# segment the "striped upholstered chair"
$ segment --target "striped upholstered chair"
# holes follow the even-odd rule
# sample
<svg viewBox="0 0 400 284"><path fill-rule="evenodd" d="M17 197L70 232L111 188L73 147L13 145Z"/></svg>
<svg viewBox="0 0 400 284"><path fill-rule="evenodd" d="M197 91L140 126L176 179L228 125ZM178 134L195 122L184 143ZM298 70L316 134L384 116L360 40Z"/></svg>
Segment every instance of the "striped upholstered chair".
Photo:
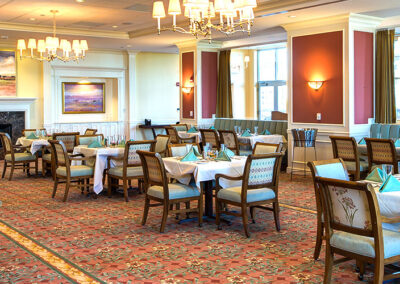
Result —
<svg viewBox="0 0 400 284"><path fill-rule="evenodd" d="M54 133L52 138L54 139L52 140L62 141L68 153L72 153L74 148L76 145L76 136L79 135L79 132L66 132L64 133Z"/></svg>
<svg viewBox="0 0 400 284"><path fill-rule="evenodd" d="M366 143L367 147L368 159L368 170L371 171L374 166L384 164L389 164L393 165L393 174L399 174L398 163L398 159L396 153L396 148L392 139L367 138L365 138Z"/></svg>
<svg viewBox="0 0 400 284"><path fill-rule="evenodd" d="M338 136L330 136L331 142L332 142L333 156L335 158L341 158L344 162L347 168L348 172L353 176L352 180L360 180L361 173L362 174L366 175L368 172L368 162L361 159L358 151L357 144L356 140L352 137Z"/></svg>
<svg viewBox="0 0 400 284"><path fill-rule="evenodd" d="M255 223L254 212L256 208L273 211L274 215L276 230L280 232L278 188L281 160L283 153L273 153L264 155L251 155L247 157L243 175L238 177L233 177L220 174L216 174L216 222L219 230L221 228L220 215L225 214L242 217L244 230L247 237L251 237L248 230L248 223L247 208L250 207L250 213L253 223ZM221 179L238 181L242 181L242 186L226 188L221 188ZM241 208L241 212L237 213L233 211L225 210L223 204L236 206ZM272 208L264 205L272 204Z"/></svg>
<svg viewBox="0 0 400 284"><path fill-rule="evenodd" d="M76 138L76 145L90 145L92 142L97 141L103 141L104 137L103 134L96 134L92 135L77 135Z"/></svg>
<svg viewBox="0 0 400 284"><path fill-rule="evenodd" d="M156 138L155 148L154 150L155 152L160 154L162 157L166 157L168 154L168 145L170 140L170 136L166 135L163 135L159 134Z"/></svg>
<svg viewBox="0 0 400 284"><path fill-rule="evenodd" d="M177 127L165 127L166 132L167 134L170 138L170 143L176 144L185 143L193 143L196 141L196 137L188 138L184 138L179 136L178 131L176 128Z"/></svg>
<svg viewBox="0 0 400 284"><path fill-rule="evenodd" d="M218 150L220 150L220 142L218 134L216 130L212 129L200 129L201 136L202 140L202 144L205 145L208 143L210 143L212 148Z"/></svg>
<svg viewBox="0 0 400 284"><path fill-rule="evenodd" d="M253 155L260 155L278 152L281 152L283 149L283 145L282 143L278 144L265 143L261 142L256 142L256 143L253 149Z"/></svg>

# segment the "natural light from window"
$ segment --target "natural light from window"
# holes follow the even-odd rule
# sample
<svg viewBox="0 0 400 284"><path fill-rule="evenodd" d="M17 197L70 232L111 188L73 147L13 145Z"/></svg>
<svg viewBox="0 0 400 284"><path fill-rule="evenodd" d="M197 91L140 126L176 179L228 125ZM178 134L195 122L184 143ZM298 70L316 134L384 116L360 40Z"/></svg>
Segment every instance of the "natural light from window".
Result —
<svg viewBox="0 0 400 284"><path fill-rule="evenodd" d="M397 119L400 120L400 36L395 37L394 51L394 55L395 83L395 91L396 105Z"/></svg>

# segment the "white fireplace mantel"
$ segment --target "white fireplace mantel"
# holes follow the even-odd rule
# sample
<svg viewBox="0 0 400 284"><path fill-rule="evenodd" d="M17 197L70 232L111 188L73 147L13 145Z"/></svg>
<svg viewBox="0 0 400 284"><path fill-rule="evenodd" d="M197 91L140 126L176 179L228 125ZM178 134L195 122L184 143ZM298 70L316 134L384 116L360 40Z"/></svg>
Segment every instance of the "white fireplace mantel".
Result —
<svg viewBox="0 0 400 284"><path fill-rule="evenodd" d="M26 128L30 128L30 109L31 104L35 102L38 98L18 97L0 97L0 112L4 112L21 111L25 112L25 126Z"/></svg>

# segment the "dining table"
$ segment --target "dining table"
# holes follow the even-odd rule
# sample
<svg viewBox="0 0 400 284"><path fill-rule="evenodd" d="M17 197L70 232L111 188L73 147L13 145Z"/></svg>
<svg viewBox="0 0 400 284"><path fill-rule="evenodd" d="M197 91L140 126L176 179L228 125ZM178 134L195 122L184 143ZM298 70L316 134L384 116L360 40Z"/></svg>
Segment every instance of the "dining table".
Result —
<svg viewBox="0 0 400 284"><path fill-rule="evenodd" d="M24 147L30 147L30 150L31 154L34 154L40 150L44 147L51 146L48 140L52 137L43 137L36 139L29 139L25 137L21 137L17 139L16 145L20 145Z"/></svg>
<svg viewBox="0 0 400 284"><path fill-rule="evenodd" d="M213 183L216 174L224 174L230 176L241 176L243 173L247 157L241 156L233 156L230 161L226 161L206 160L202 159L192 162L185 162L181 161L181 157L171 157L163 158L164 165L166 170L170 176L185 184L189 184L193 176L196 185L198 188L203 187L205 198L205 206L204 215L211 218L214 216L213 209ZM233 181L222 179L220 181L221 187L226 188L241 185L241 181Z"/></svg>

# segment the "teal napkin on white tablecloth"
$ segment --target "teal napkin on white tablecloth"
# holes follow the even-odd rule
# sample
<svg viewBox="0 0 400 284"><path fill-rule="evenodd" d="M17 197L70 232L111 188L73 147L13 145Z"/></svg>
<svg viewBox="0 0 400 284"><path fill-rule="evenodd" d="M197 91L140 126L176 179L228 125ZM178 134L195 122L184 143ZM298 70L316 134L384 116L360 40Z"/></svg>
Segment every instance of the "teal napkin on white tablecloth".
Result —
<svg viewBox="0 0 400 284"><path fill-rule="evenodd" d="M180 160L183 162L187 162L198 161L198 157L196 155L193 146L190 151Z"/></svg>
<svg viewBox="0 0 400 284"><path fill-rule="evenodd" d="M38 137L33 133L30 134L25 138L30 139L38 139Z"/></svg>
<svg viewBox="0 0 400 284"><path fill-rule="evenodd" d="M196 127L192 127L186 132L189 133L194 133L198 132L198 129Z"/></svg>
<svg viewBox="0 0 400 284"><path fill-rule="evenodd" d="M394 176L390 175L389 175L385 182L382 185L379 190L381 192L389 192L400 191L400 181L395 178Z"/></svg>

